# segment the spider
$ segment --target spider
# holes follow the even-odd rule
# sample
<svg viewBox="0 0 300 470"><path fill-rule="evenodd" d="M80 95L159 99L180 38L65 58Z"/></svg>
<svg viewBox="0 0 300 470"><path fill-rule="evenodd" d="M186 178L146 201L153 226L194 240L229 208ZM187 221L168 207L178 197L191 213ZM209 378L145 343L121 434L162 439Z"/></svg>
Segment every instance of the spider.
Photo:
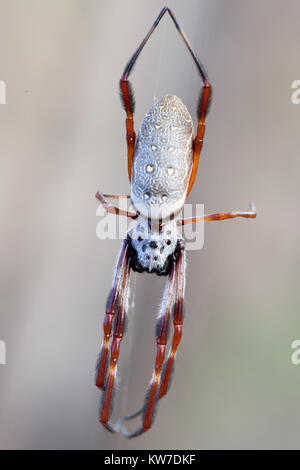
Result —
<svg viewBox="0 0 300 470"><path fill-rule="evenodd" d="M183 316L183 300L185 288L185 252L184 241L178 231L178 226L203 222L230 219L238 217L256 218L256 211L252 204L247 212L224 212L186 219L179 219L179 214L194 184L205 131L205 119L210 105L212 89L205 69L194 53L189 42L170 9L166 6L161 11L151 28L127 64L120 81L120 95L126 114L127 147L128 155L128 174L131 185L131 196L107 195L97 192L96 196L107 212L135 219L136 223L128 232L123 242L114 275L112 289L108 298L103 328L104 336L97 369L96 385L104 391L100 414L100 422L111 432L120 432L127 437L132 437L142 434L152 426L157 403L168 391L175 358L182 334ZM129 284L131 271L154 273L167 278L156 331L156 354L153 372L143 407L135 413L124 417L114 425L110 421L115 383L116 371L120 347L124 334L128 306ZM162 18L168 12L195 63L203 83L197 107L198 127L194 137L192 118L182 101L174 95L168 95L153 105L145 116L137 138L134 130L133 117L135 104L131 85L128 78L139 55ZM128 212L112 205L106 198L129 197L136 212ZM142 414L142 425L132 432L128 432L124 424L124 420L130 420ZM165 361L169 323L173 318L173 337L168 356Z"/></svg>

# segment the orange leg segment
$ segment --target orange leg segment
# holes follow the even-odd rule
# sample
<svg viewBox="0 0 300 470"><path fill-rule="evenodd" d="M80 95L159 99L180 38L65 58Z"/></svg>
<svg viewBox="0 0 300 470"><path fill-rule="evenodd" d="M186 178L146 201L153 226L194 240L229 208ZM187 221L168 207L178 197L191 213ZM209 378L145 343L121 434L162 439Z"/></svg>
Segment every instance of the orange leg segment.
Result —
<svg viewBox="0 0 300 470"><path fill-rule="evenodd" d="M202 149L205 131L205 118L207 114L208 109L211 97L211 87L207 80L205 80L205 84L202 90L201 102L200 107L200 114L197 128L197 132L196 136L194 140L193 155L193 164L190 178L186 198L188 196L194 184L197 173L200 155Z"/></svg>
<svg viewBox="0 0 300 470"><path fill-rule="evenodd" d="M107 380L104 386L104 396L101 408L100 421L108 430L115 432L115 428L109 423L109 419L112 409L112 398L114 390L114 386L116 373L116 369L119 355L120 347L124 334L128 296L128 289L130 268L127 255L127 258L122 281L122 294L119 298L118 305L118 309L114 325L114 329L112 342L110 352L110 362L107 376Z"/></svg>
<svg viewBox="0 0 300 470"><path fill-rule="evenodd" d="M108 299L105 318L103 325L103 334L104 332L103 342L101 350L96 381L96 385L100 388L104 388L105 377L109 347L109 344L111 336L112 327L115 316L120 300L122 285L124 281L124 277L126 266L128 263L128 241L125 239L122 246L117 265L112 289Z"/></svg>
<svg viewBox="0 0 300 470"><path fill-rule="evenodd" d="M167 391L175 357L182 333L183 309L183 298L185 283L185 260L184 247L182 243L181 248L172 271L169 276L168 282L166 287L156 339L156 358L152 377L145 401L144 406L134 414L123 417L120 421L118 427L124 436L129 438L137 436L148 430L153 425L154 414L158 399L162 397ZM167 335L170 315L174 304L173 313L174 334L172 344L167 362L165 368L163 366L167 341ZM130 433L122 425L122 421L133 419L143 413L142 426Z"/></svg>
<svg viewBox="0 0 300 470"><path fill-rule="evenodd" d="M194 141L194 151L193 166L190 179L187 196L193 185L197 172L199 157L202 146L205 127L205 117L208 111L209 103L211 96L211 86L208 80L207 74L203 66L193 51L191 46L185 34L179 25L173 13L168 7L164 7L161 11L145 37L142 41L140 45L134 53L126 66L120 81L120 89L122 102L126 113L126 130L128 158L128 173L129 179L131 182L132 169L134 154L134 149L136 137L134 126L133 117L135 104L131 84L128 79L135 63L145 45L167 11L190 53L196 65L204 84L198 108L198 125L197 134Z"/></svg>
<svg viewBox="0 0 300 470"><path fill-rule="evenodd" d="M202 217L196 217L185 219L180 219L177 221L177 225L183 225L195 223L223 220L237 218L237 217L248 218L256 218L257 214L254 204L250 204L249 210L244 212L239 211L225 212L218 213L206 215Z"/></svg>

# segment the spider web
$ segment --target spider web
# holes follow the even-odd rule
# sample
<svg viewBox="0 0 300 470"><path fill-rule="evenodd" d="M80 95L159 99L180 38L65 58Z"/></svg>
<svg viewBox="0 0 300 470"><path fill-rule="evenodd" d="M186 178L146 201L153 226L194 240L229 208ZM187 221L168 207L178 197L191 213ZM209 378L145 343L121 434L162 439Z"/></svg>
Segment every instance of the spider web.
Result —
<svg viewBox="0 0 300 470"><path fill-rule="evenodd" d="M167 29L166 20L169 18L164 18L164 19L160 33L162 38L161 42L161 46L159 50L159 57L157 63L154 85L153 94L153 103L154 103L160 99L157 96L158 89L160 81L162 68L163 60L163 59L166 55L166 35Z"/></svg>

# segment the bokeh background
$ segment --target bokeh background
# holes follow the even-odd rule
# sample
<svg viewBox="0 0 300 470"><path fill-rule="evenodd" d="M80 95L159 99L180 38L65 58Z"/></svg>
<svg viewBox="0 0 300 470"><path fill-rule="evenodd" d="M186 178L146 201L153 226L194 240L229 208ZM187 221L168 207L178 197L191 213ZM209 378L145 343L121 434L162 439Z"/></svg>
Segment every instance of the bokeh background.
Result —
<svg viewBox="0 0 300 470"><path fill-rule="evenodd" d="M247 208L249 201L254 201L259 212L256 221L238 220L207 224L203 250L188 253L185 329L169 394L161 401L152 431L131 441L106 432L97 421L101 392L94 386L94 370L102 336L104 308L120 241L96 239L96 191L128 193L124 115L119 102L118 81L126 63L164 5L162 1L114 0L0 0L0 78L7 84L7 105L0 105L0 210L1 218L0 271L0 339L7 343L7 365L0 367L0 448L5 449L279 449L300 448L300 367L291 363L291 343L300 337L299 189L300 169L300 107L291 103L291 82L300 78L299 47L299 0L193 0L168 2L208 71L214 90L214 101L207 122L206 140L190 202L204 203L206 212ZM136 129L155 98L172 92L183 100L195 120L200 81L193 62L167 15L143 52L132 76L137 98ZM155 354L154 329L156 313L162 290L162 279L142 274L136 280L136 306L130 311L128 332L121 349L120 381L114 416L134 411L142 404Z"/></svg>

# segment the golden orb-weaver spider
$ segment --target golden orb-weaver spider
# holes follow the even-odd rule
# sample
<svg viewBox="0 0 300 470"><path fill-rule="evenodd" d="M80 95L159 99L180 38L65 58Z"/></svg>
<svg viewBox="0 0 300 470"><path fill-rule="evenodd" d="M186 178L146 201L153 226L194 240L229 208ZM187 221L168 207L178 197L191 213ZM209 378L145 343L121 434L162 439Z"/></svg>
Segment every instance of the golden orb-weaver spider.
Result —
<svg viewBox="0 0 300 470"><path fill-rule="evenodd" d="M250 206L250 211L219 213L188 219L179 219L178 215L194 184L205 131L205 120L209 107L212 89L205 69L194 53L186 37L170 9L164 7L146 36L126 66L120 81L121 98L126 112L126 121L128 160L128 173L131 184L131 196L105 195L99 192L95 195L108 212L129 217L136 220L136 225L128 232L121 249L114 276L112 289L108 299L104 324L104 336L97 371L96 385L104 391L100 414L100 422L111 432L119 431L127 437L133 437L143 433L151 427L157 403L167 392L178 346L182 335L183 313L183 301L185 286L185 254L184 243L176 227L186 224L228 219L237 217L256 218L255 206ZM115 426L110 423L110 418L119 350L123 338L128 302L130 270L168 276L161 306L156 334L156 355L153 373L143 407L137 412L120 420ZM128 78L139 55L152 33L167 11L193 58L203 82L197 110L198 121L197 132L194 137L192 119L187 109L180 99L173 95L168 95L152 106L144 118L137 140L133 125L134 101L132 89ZM124 211L108 203L106 198L123 197L130 198L136 213ZM123 420L129 420L142 414L142 426L129 434L123 424ZM168 357L165 362L168 330L171 316L173 317L174 333Z"/></svg>

